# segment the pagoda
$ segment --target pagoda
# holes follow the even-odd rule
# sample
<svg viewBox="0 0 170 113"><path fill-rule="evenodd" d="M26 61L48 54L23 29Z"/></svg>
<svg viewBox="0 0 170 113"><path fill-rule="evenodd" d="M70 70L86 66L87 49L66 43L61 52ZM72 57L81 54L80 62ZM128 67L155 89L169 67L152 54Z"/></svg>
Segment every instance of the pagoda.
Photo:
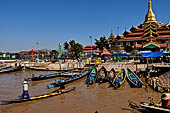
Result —
<svg viewBox="0 0 170 113"><path fill-rule="evenodd" d="M113 30L112 28L111 33L108 39L108 42L111 46L111 50L116 50L117 48L116 44L117 46L117 39L114 37Z"/></svg>
<svg viewBox="0 0 170 113"><path fill-rule="evenodd" d="M113 40L114 43L116 39L117 45L118 45L122 48L128 45L139 50L145 50L158 51L162 51L168 49L170 49L170 21L169 23L164 25L164 24L157 22L156 17L152 9L152 5L151 0L149 0L148 7L148 11L145 17L145 19L144 23L138 26L139 27L133 26L132 26L130 30L126 30L123 34L124 35L118 35L115 40L114 38ZM110 42L112 42L110 39L111 39L110 36L109 38Z"/></svg>

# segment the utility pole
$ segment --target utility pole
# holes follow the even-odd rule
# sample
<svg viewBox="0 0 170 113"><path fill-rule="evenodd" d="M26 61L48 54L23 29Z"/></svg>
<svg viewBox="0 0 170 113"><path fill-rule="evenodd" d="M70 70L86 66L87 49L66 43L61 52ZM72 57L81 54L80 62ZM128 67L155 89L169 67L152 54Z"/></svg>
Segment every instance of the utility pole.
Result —
<svg viewBox="0 0 170 113"><path fill-rule="evenodd" d="M92 36L88 36L90 37L91 47L91 59L92 57Z"/></svg>

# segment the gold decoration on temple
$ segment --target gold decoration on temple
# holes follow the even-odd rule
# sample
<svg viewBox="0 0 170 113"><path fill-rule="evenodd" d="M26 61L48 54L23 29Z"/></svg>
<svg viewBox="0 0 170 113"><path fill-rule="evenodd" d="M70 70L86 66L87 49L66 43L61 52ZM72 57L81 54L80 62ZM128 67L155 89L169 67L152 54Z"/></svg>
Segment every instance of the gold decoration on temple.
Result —
<svg viewBox="0 0 170 113"><path fill-rule="evenodd" d="M153 22L158 23L156 20L155 14L153 13L151 0L149 0L148 7L148 11L146 16L145 17L145 22L143 23L148 23Z"/></svg>
<svg viewBox="0 0 170 113"><path fill-rule="evenodd" d="M114 36L113 31L113 29L111 29L111 33L108 39L108 43L113 43L117 42L117 41Z"/></svg>

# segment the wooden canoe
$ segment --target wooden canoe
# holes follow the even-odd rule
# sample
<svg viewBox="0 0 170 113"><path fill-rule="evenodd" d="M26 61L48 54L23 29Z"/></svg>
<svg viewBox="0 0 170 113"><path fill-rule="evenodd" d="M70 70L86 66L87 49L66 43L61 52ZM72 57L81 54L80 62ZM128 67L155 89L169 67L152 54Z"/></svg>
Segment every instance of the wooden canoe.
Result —
<svg viewBox="0 0 170 113"><path fill-rule="evenodd" d="M98 72L96 80L96 83L103 83L107 81L107 72L105 67L103 65L100 70Z"/></svg>
<svg viewBox="0 0 170 113"><path fill-rule="evenodd" d="M113 82L109 85L114 87L117 88L119 87L125 82L126 78L126 74L124 69L123 68L119 71L120 72L116 74L116 76L113 81Z"/></svg>
<svg viewBox="0 0 170 113"><path fill-rule="evenodd" d="M85 82L85 84L93 84L95 80L97 75L97 71L96 67L93 67L91 70L91 71L87 78Z"/></svg>
<svg viewBox="0 0 170 113"><path fill-rule="evenodd" d="M4 106L6 102L6 104L19 103L30 101L42 99L54 96L60 95L64 93L71 92L69 91L75 90L75 87L69 87L71 88L64 89L61 91L57 90L53 91L50 93L40 95L36 96L33 96L29 99L15 99L8 101L1 101L5 103L4 104Z"/></svg>
<svg viewBox="0 0 170 113"><path fill-rule="evenodd" d="M127 68L127 79L131 87L141 88L144 83L140 80L140 79L131 69Z"/></svg>

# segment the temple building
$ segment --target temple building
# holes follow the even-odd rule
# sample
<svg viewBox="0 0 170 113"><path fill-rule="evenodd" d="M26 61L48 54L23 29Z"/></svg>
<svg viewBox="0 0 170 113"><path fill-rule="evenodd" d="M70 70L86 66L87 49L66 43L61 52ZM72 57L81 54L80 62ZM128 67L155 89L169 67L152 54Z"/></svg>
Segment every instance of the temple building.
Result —
<svg viewBox="0 0 170 113"><path fill-rule="evenodd" d="M109 38L108 39L109 44L110 44L112 49L114 49L114 47L121 47L118 49L124 49L124 47L128 45L134 47L132 48L136 48L138 50L150 50L154 52L159 51L163 51L169 49L170 49L170 21L168 24L164 24L160 23L156 20L156 17L152 9L152 5L151 0L149 0L148 7L148 11L145 17L145 19L144 23L138 26L139 27L133 26L132 26L130 30L126 30L123 34L124 35L119 35L115 38L113 34L113 31L111 31L111 34Z"/></svg>

